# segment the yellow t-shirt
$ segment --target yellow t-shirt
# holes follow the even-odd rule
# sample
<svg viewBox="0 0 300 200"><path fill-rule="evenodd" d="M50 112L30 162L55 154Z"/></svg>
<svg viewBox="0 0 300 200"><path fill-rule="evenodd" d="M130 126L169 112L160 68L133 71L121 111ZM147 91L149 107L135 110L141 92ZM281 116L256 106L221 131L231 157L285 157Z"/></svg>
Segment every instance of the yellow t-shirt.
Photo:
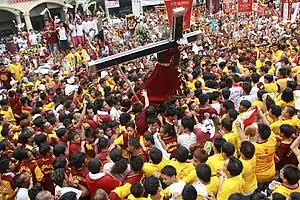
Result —
<svg viewBox="0 0 300 200"><path fill-rule="evenodd" d="M206 160L206 164L210 166L211 170L212 177L214 175L216 175L217 169L223 169L224 163L224 159L221 153L217 154L212 155L214 156L209 157L207 161Z"/></svg>
<svg viewBox="0 0 300 200"><path fill-rule="evenodd" d="M208 193L213 193L216 197L217 195L217 194L219 186L219 178L216 176L212 176L210 182L207 184L205 184L206 188Z"/></svg>
<svg viewBox="0 0 300 200"><path fill-rule="evenodd" d="M273 122L270 126L272 132L276 134L279 134L280 132L280 127L283 123L284 124L282 120L278 120L278 121Z"/></svg>
<svg viewBox="0 0 300 200"><path fill-rule="evenodd" d="M294 189L291 189L286 187L282 185L276 188L273 192L274 193L279 193L286 197L286 198L289 197L290 194L294 192L298 192L299 194L300 190L300 187L298 183L298 187Z"/></svg>
<svg viewBox="0 0 300 200"><path fill-rule="evenodd" d="M264 89L267 91L265 92L272 93L272 92L277 93L278 91L278 85L275 83L267 83L265 84L264 85Z"/></svg>
<svg viewBox="0 0 300 200"><path fill-rule="evenodd" d="M176 160L173 160L169 162L169 165L173 166L176 170L177 174L176 178L177 180L181 180L185 177L194 169L194 165L191 163L180 163L180 162Z"/></svg>
<svg viewBox="0 0 300 200"><path fill-rule="evenodd" d="M256 160L255 155L253 158L248 160L243 160L245 159L240 158L240 162L241 161L243 165L243 169L242 176L246 184L244 184L243 189L243 193L246 194L251 192L255 190L257 187L256 172L255 174L256 168Z"/></svg>
<svg viewBox="0 0 300 200"><path fill-rule="evenodd" d="M130 183L125 183L125 184L114 189L113 192L117 194L119 198L124 199L129 195L130 195L130 191L131 185Z"/></svg>
<svg viewBox="0 0 300 200"><path fill-rule="evenodd" d="M232 132L231 133L227 133L221 136L226 140L226 141L232 143L234 145L235 149L236 152L238 148L238 139L237 135Z"/></svg>
<svg viewBox="0 0 300 200"><path fill-rule="evenodd" d="M256 68L259 68L265 65L265 62L263 62L259 60L257 60L256 63Z"/></svg>
<svg viewBox="0 0 300 200"><path fill-rule="evenodd" d="M257 100L253 102L252 101L252 106L257 106L258 108L263 109L263 103L264 102Z"/></svg>
<svg viewBox="0 0 300 200"><path fill-rule="evenodd" d="M183 178L183 181L187 184L191 184L196 182L197 180L197 174L195 168L191 171L190 171L188 175Z"/></svg>
<svg viewBox="0 0 300 200"><path fill-rule="evenodd" d="M0 109L0 114L1 114L5 115L8 120L10 121L14 121L15 119L13 112L10 106L9 108L8 106L8 110L7 111L1 110Z"/></svg>
<svg viewBox="0 0 300 200"><path fill-rule="evenodd" d="M13 75L14 73L16 78L18 81L22 81L21 80L23 76L23 68L20 63L15 63L17 64L10 64L9 66L9 70Z"/></svg>
<svg viewBox="0 0 300 200"><path fill-rule="evenodd" d="M169 162L170 161L163 158L161 162L158 164L148 163L150 162L144 163L143 168L143 173L147 176L149 176L156 172L162 171L160 170L167 165L168 165Z"/></svg>
<svg viewBox="0 0 300 200"><path fill-rule="evenodd" d="M284 100L281 100L274 102L283 109L287 107L288 106L296 107L295 106L295 100L292 101L287 103L288 102L282 101Z"/></svg>
<svg viewBox="0 0 300 200"><path fill-rule="evenodd" d="M149 197L146 198L144 197L137 198L135 197L131 194L128 196L128 200L151 200L151 198Z"/></svg>
<svg viewBox="0 0 300 200"><path fill-rule="evenodd" d="M276 138L274 133L271 133L271 135L267 141L263 143L254 143L255 148L256 164L256 177L258 182L264 182L272 180L275 177L276 173L274 157L276 149Z"/></svg>
<svg viewBox="0 0 300 200"><path fill-rule="evenodd" d="M231 194L238 193L242 193L243 191L244 180L243 179L241 175L238 176L230 178L226 178L224 182L221 187L221 191L219 192L217 196L217 200L227 200Z"/></svg>

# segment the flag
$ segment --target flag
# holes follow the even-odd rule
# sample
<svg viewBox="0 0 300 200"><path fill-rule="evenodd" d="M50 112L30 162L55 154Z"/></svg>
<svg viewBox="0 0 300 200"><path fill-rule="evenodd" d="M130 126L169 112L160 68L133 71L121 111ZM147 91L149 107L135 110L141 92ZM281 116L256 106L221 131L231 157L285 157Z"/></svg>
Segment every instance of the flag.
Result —
<svg viewBox="0 0 300 200"><path fill-rule="evenodd" d="M139 100L144 101L144 99L141 94L142 90L146 89L150 103L150 104L154 105L158 105L165 101L166 100L171 96L176 94L183 82L182 83L181 75L178 71L176 67L176 66L173 65L171 60L175 54L178 50L176 49L171 49L164 55L164 59L163 64L159 63L157 63L154 69L154 70L148 79L144 84L136 93L139 99ZM134 97L131 102L135 102L136 100ZM170 64L167 67L166 64Z"/></svg>
<svg viewBox="0 0 300 200"><path fill-rule="evenodd" d="M252 0L238 0L238 12L244 13L247 12L249 13L252 12L252 2L253 4Z"/></svg>
<svg viewBox="0 0 300 200"><path fill-rule="evenodd" d="M257 106L253 106L249 108L248 111L240 115L237 119L238 120L240 120L242 127L243 128L245 128L249 126L255 122L256 120L256 115L258 111L258 107Z"/></svg>
<svg viewBox="0 0 300 200"><path fill-rule="evenodd" d="M168 16L169 25L172 26L173 14L173 9L177 8L182 7L185 9L184 12L184 30L189 29L190 27L191 16L193 4L193 0L164 0L165 2L166 7Z"/></svg>

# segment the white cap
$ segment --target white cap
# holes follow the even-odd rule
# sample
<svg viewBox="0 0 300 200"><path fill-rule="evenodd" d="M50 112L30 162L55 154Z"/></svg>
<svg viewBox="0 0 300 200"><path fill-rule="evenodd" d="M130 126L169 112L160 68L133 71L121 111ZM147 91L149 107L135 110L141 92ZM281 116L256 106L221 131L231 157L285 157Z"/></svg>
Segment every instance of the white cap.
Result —
<svg viewBox="0 0 300 200"><path fill-rule="evenodd" d="M108 76L108 72L106 71L102 71L101 74L101 78L106 78L104 77Z"/></svg>

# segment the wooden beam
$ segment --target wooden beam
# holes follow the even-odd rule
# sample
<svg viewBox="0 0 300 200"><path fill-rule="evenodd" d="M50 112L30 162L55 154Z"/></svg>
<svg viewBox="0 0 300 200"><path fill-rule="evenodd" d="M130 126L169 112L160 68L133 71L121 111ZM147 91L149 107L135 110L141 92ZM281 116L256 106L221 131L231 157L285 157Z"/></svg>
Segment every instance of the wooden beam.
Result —
<svg viewBox="0 0 300 200"><path fill-rule="evenodd" d="M161 41L143 46L114 55L99 59L98 60L89 62L89 66L96 66L96 70L98 71L103 69L135 59L141 57L156 53L162 52L174 47L178 46L177 41L164 40L162 41ZM193 32L185 34L184 35L183 37L187 39L189 43L193 42L197 40L197 38L201 32L197 31L198 32Z"/></svg>

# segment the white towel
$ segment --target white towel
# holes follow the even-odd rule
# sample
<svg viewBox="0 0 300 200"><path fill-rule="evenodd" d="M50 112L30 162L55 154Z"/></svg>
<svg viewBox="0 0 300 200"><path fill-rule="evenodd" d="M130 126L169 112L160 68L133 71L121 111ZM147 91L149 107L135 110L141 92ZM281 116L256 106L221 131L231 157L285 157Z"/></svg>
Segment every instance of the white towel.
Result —
<svg viewBox="0 0 300 200"><path fill-rule="evenodd" d="M164 158L168 159L168 160L170 159L170 155L163 147L159 139L159 137L160 137L158 132L157 132L153 135L155 146L155 147L159 149L159 151L160 149L162 153Z"/></svg>

